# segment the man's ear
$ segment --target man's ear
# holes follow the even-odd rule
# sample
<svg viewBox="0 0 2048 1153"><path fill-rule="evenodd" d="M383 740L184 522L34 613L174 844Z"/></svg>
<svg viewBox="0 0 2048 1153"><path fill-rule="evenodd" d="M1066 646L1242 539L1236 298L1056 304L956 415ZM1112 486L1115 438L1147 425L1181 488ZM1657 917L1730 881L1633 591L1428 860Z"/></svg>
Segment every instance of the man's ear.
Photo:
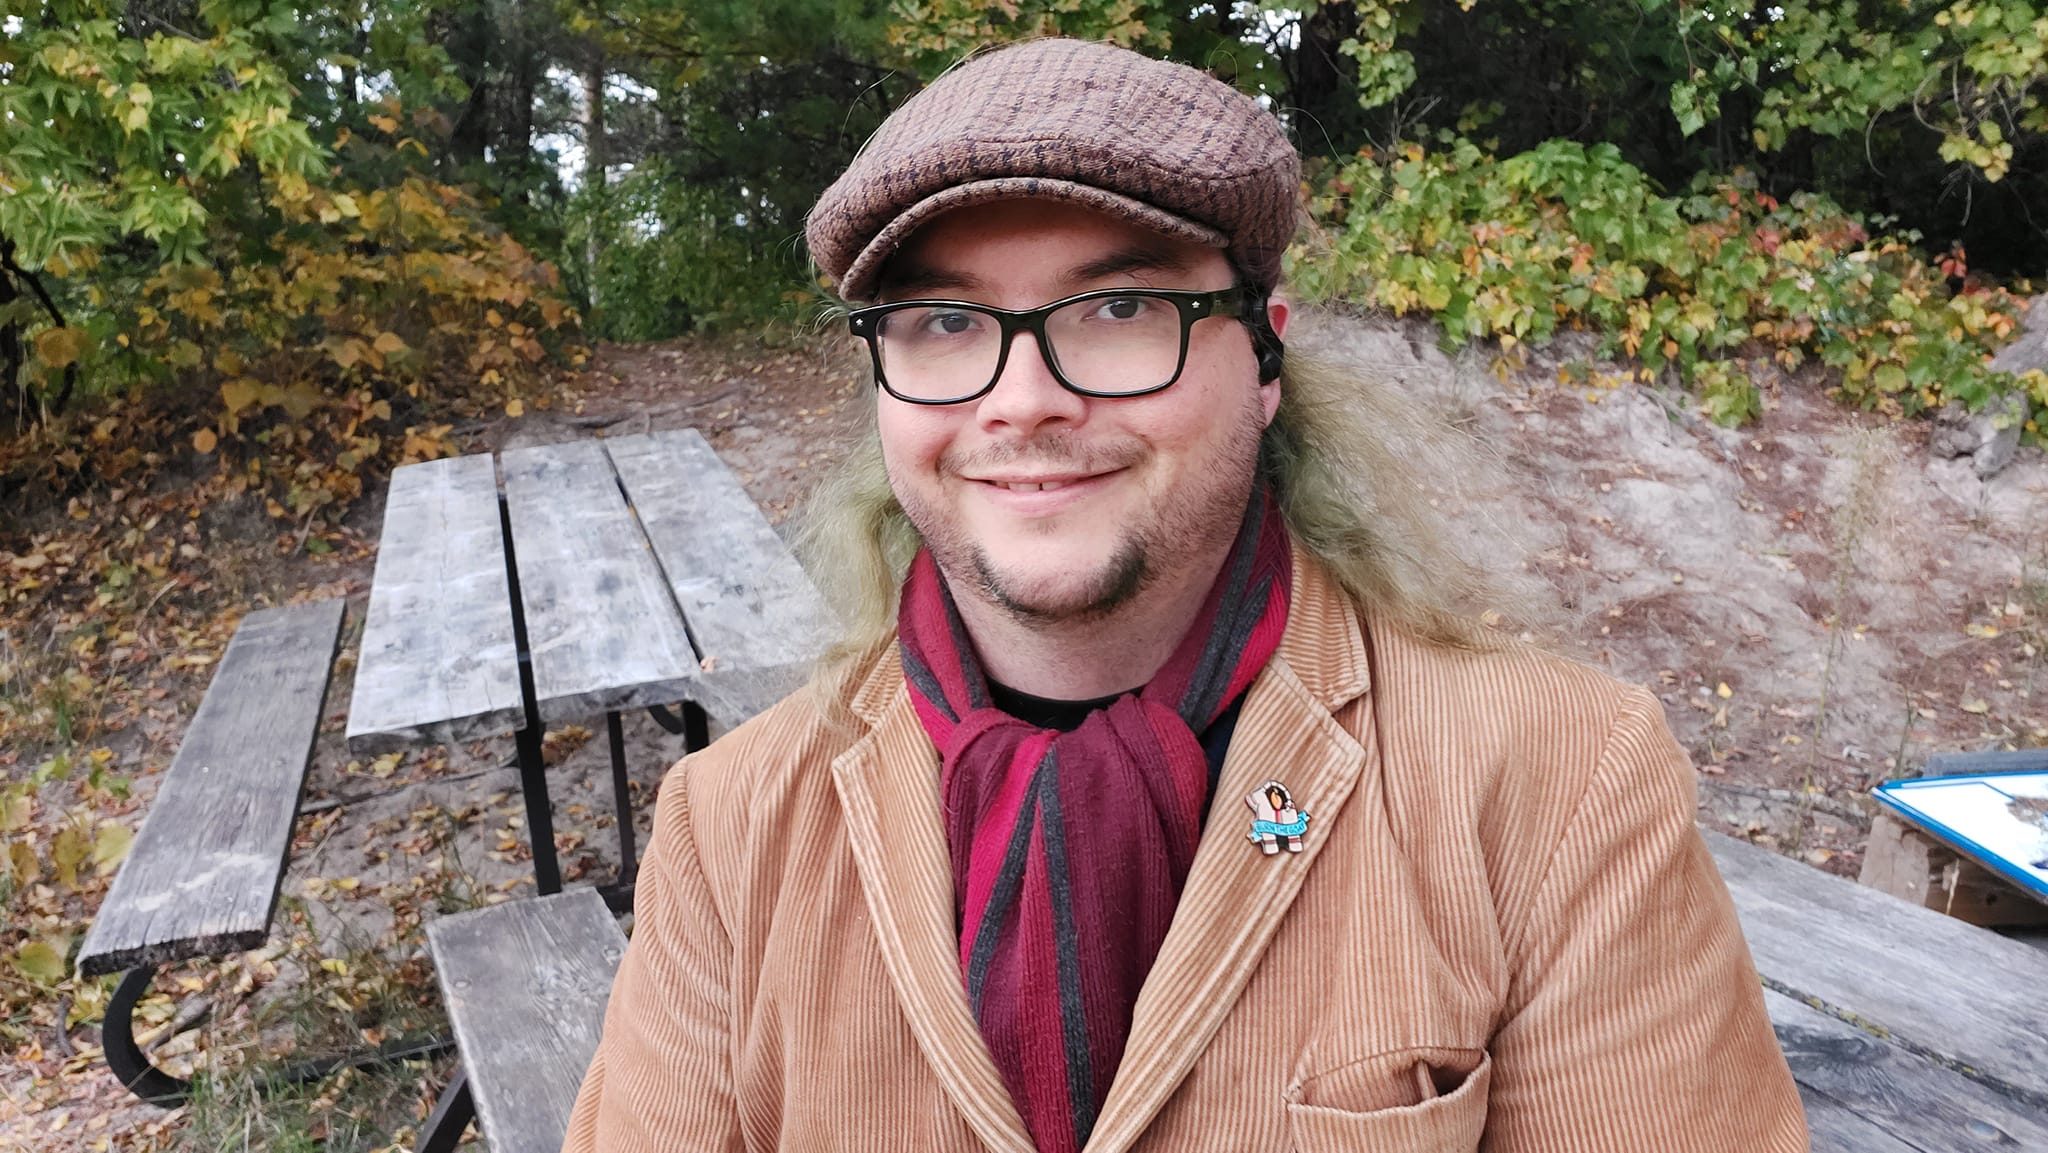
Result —
<svg viewBox="0 0 2048 1153"><path fill-rule="evenodd" d="M1290 304L1285 297L1276 293L1268 299L1266 307L1268 321L1275 335L1284 339L1291 312Z"/></svg>

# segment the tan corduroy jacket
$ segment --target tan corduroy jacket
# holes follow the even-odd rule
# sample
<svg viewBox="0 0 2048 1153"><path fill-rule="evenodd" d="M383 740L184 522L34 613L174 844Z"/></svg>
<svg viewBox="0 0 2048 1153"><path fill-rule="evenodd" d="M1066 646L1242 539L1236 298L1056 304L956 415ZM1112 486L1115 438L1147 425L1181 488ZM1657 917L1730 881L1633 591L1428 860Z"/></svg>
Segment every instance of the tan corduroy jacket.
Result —
<svg viewBox="0 0 2048 1153"><path fill-rule="evenodd" d="M1773 1153L1807 1148L1800 1100L1772 1032L1732 905L1693 823L1693 772L1649 693L1525 647L1476 655L1444 650L1366 622L1340 588L1298 552L1295 596L1282 646L1246 696L1198 852L1168 937L1138 1001L1129 1043L1088 1150L1648 1153L1653 1150ZM569 1130L571 1153L683 1153L696 1150L1025 1151L1032 1147L968 1011L958 964L952 879L938 804L936 755L913 712L893 646L844 693L852 724L827 722L814 695L798 694L676 767L665 782L637 896L637 924ZM1238 800L1268 778L1278 778L1312 819L1302 852L1266 856L1248 840L1251 812Z"/></svg>

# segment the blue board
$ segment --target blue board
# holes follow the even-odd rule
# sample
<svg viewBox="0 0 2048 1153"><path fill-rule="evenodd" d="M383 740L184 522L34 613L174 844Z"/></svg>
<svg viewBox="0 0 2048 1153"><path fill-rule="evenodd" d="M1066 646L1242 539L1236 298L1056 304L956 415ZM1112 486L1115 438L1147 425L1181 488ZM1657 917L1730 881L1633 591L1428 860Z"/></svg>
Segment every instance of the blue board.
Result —
<svg viewBox="0 0 2048 1153"><path fill-rule="evenodd" d="M2044 902L2048 902L2048 772L1993 772L1895 781L1879 786L1873 793L1880 803Z"/></svg>

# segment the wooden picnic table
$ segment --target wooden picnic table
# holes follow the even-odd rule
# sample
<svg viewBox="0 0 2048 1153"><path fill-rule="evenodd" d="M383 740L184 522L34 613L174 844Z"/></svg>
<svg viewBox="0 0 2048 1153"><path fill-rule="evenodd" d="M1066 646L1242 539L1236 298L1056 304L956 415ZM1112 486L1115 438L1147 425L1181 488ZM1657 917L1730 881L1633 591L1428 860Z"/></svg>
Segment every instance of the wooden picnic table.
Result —
<svg viewBox="0 0 2048 1153"><path fill-rule="evenodd" d="M1768 1011L1802 1093L1816 1153L1944 1153L1979 1149L2048 1151L2048 952L1720 834L1708 833L1707 841L1731 894L1762 980Z"/></svg>
<svg viewBox="0 0 2048 1153"><path fill-rule="evenodd" d="M627 807L621 713L645 707L693 748L703 745L710 715L740 720L798 684L837 629L820 597L777 534L699 433L686 429L463 456L402 467L393 473L349 713L347 747L358 756L509 734L515 735L538 890L547 894L561 889L540 747L547 725L606 716L621 839L621 883L631 884L633 816Z"/></svg>

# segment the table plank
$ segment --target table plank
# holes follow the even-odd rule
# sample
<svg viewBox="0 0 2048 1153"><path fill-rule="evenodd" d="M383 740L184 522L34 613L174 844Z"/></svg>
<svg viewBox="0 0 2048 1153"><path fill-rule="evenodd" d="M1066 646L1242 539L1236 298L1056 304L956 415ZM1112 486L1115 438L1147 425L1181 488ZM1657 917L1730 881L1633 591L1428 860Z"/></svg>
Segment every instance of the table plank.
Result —
<svg viewBox="0 0 2048 1153"><path fill-rule="evenodd" d="M1811 1153L1947 1153L1941 1150L1924 1149L1907 1143L1843 1106L1824 1096L1805 1095L1803 1099L1809 1133Z"/></svg>
<svg viewBox="0 0 2048 1153"><path fill-rule="evenodd" d="M685 700L699 673L698 662L673 597L620 490L602 443L580 441L506 451L500 458L512 534L512 547L540 715L547 722L581 719L612 711Z"/></svg>
<svg viewBox="0 0 2048 1153"><path fill-rule="evenodd" d="M512 732L524 723L495 465L488 453L403 466L393 472L349 712L348 747L353 754L372 755L428 744L457 742Z"/></svg>
<svg viewBox="0 0 2048 1153"><path fill-rule="evenodd" d="M595 889L582 888L438 918L426 926L438 977L485 1140L493 1153L554 1153L561 1148L576 1095L600 1037L609 991L627 942Z"/></svg>
<svg viewBox="0 0 2048 1153"><path fill-rule="evenodd" d="M1818 1098L1853 1114L1916 1149L1941 1150L1973 1148L2048 1149L2048 1116L1826 1013L1772 990L1765 990L1766 1005L1781 1044L1811 1112ZM1842 1146L1845 1151L1867 1148L1858 1144Z"/></svg>
<svg viewBox="0 0 2048 1153"><path fill-rule="evenodd" d="M256 948L267 936L301 789L324 706L345 603L337 599L248 613L233 637L81 949L78 965L84 976Z"/></svg>
<svg viewBox="0 0 2048 1153"><path fill-rule="evenodd" d="M735 477L697 430L683 429L609 439L604 443L706 667L693 699L715 711L750 715L800 683L838 631L837 622L797 560Z"/></svg>
<svg viewBox="0 0 2048 1153"><path fill-rule="evenodd" d="M1758 969L1768 985L1825 1008L1830 1013L1882 1029L1908 1049L1936 1056L2036 1108L2048 1106L2048 1005L2039 994L2048 984L2048 954L1721 834L1708 833L1706 840L1732 895Z"/></svg>

